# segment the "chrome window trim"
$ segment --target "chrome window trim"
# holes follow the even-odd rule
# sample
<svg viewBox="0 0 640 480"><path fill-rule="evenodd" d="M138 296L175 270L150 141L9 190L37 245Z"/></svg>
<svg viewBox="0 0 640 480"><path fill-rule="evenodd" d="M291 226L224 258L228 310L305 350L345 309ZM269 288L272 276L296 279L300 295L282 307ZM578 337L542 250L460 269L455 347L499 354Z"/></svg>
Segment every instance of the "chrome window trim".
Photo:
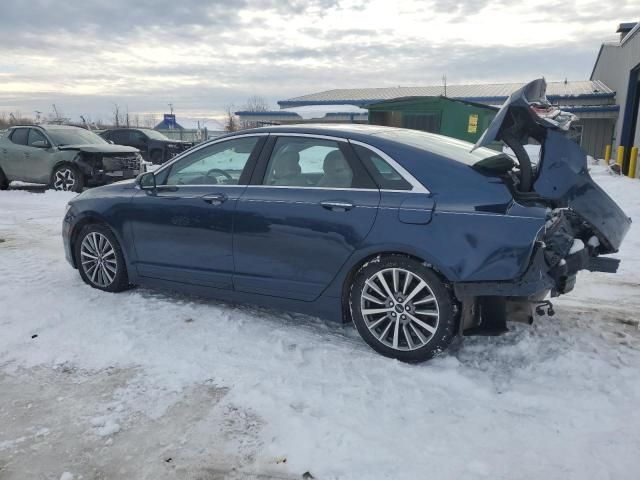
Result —
<svg viewBox="0 0 640 480"><path fill-rule="evenodd" d="M379 149L366 143L355 140L349 140L350 143L356 145L366 148L380 156L384 160L388 162L411 186L412 190L391 190L381 189L381 191L409 192L430 194L431 192L412 175L396 161L388 155Z"/></svg>
<svg viewBox="0 0 640 480"><path fill-rule="evenodd" d="M356 140L319 134L299 133L275 132L258 132L254 133L240 134L218 139L214 139L192 148L178 155L153 172L155 175L170 167L185 156L206 147L219 143L236 139L256 136L293 137L315 138L323 140L330 140L355 144L361 146L370 150L378 155L386 161L412 186L411 190L379 189L322 187L312 186L285 186L263 185L240 185L208 184L186 185L167 185L181 188L186 187L235 187L258 188L293 189L339 191L347 191L376 192L374 191L397 193L415 193L430 194L431 192L403 167L396 161L384 152L377 148L366 143Z"/></svg>
<svg viewBox="0 0 640 480"><path fill-rule="evenodd" d="M347 138L330 136L326 135L318 134L298 133L272 132L271 135L277 137L298 137L315 138L323 140L330 140L335 141L344 142L348 143L350 141Z"/></svg>
<svg viewBox="0 0 640 480"><path fill-rule="evenodd" d="M381 190L377 189L362 188L344 187L328 187L306 186L287 186L265 185L247 185L248 188L259 188L282 189L293 189L316 190L341 191L371 192L377 192Z"/></svg>
<svg viewBox="0 0 640 480"><path fill-rule="evenodd" d="M259 137L264 136L268 136L269 132L261 132L257 133L252 133L235 135L204 142L200 145L191 148L177 155L157 169L153 171L154 175L155 175L168 168L188 154L191 154L199 150L215 144L242 138L257 136ZM207 184L198 186L221 186L214 184L210 185ZM174 185L177 186L192 186L190 185ZM227 185L230 186L240 186L238 185Z"/></svg>

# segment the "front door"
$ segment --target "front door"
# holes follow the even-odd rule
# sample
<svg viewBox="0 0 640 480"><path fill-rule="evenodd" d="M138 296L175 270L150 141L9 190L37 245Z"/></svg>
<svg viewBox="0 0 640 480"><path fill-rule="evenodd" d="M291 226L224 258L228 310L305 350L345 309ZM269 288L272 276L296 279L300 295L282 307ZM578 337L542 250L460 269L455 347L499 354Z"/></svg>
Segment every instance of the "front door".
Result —
<svg viewBox="0 0 640 480"><path fill-rule="evenodd" d="M25 181L31 182L48 184L51 180L52 169L54 165L52 154L52 147L49 141L42 132L33 128L29 129L27 144L24 150Z"/></svg>
<svg viewBox="0 0 640 480"><path fill-rule="evenodd" d="M133 200L131 220L136 256L135 264L139 276L216 288L231 289L233 268L232 235L234 213L238 199L245 189L256 159L265 136L246 136L214 143L197 149L181 159L159 170L156 176L157 191L139 191Z"/></svg>
<svg viewBox="0 0 640 480"><path fill-rule="evenodd" d="M354 250L362 244L373 224L380 198L379 191L353 153L347 141L309 136L283 136L273 136L264 151L271 149L271 155L263 155L250 186L245 190L238 201L234 230L235 290L307 301L315 300L329 284Z"/></svg>

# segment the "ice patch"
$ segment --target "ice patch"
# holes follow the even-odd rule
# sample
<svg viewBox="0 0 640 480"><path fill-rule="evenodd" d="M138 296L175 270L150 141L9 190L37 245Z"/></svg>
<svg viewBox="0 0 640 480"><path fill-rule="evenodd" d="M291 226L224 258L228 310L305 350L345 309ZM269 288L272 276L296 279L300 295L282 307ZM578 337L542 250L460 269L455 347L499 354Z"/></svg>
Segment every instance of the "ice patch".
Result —
<svg viewBox="0 0 640 480"><path fill-rule="evenodd" d="M103 437L112 435L119 432L121 428L119 424L112 419L104 416L98 416L100 417L95 417L90 420L91 425L95 428L95 433L99 436Z"/></svg>

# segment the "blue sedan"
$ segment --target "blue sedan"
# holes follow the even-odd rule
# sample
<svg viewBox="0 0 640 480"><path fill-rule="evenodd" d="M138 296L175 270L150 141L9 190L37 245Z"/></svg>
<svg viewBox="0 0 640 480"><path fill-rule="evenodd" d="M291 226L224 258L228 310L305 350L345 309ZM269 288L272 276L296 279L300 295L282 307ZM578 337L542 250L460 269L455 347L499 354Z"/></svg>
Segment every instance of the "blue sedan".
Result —
<svg viewBox="0 0 640 480"><path fill-rule="evenodd" d="M242 131L199 145L159 168L132 180L86 191L71 201L62 226L66 257L88 285L115 293L136 284L179 291L236 302L252 302L342 321L353 321L364 340L379 353L408 362L424 361L445 350L455 336L463 334L498 334L506 331L506 320L531 321L535 313L553 313L547 298L571 291L579 269L615 272L619 261L601 255L616 252L631 222L589 176L583 151L564 135L563 115L544 102L544 80L537 80L511 96L477 145L423 132L375 126L341 125L278 126ZM531 162L521 142L531 137L544 146L539 163ZM501 140L513 148L518 161L486 146Z"/></svg>

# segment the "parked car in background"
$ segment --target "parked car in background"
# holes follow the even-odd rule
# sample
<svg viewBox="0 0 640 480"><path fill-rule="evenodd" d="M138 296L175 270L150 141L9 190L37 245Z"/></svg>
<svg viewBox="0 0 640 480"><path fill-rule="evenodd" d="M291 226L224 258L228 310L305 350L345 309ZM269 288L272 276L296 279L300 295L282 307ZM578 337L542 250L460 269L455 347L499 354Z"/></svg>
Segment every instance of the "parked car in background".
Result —
<svg viewBox="0 0 640 480"><path fill-rule="evenodd" d="M11 181L21 181L39 184L45 184L56 190L73 191L80 192L86 186L103 185L114 181L133 178L141 172L141 162L142 158L137 149L130 147L110 144L96 134L82 128L62 125L25 125L11 127L4 135L0 135L0 189L6 189Z"/></svg>
<svg viewBox="0 0 640 480"><path fill-rule="evenodd" d="M103 138L116 144L131 146L137 148L141 153L144 159L155 164L161 164L195 145L191 142L176 140L172 140L156 130L143 128L120 128L103 131L100 134Z"/></svg>
<svg viewBox="0 0 640 480"><path fill-rule="evenodd" d="M535 312L552 314L547 298L571 292L579 270L615 272L620 261L604 256L617 251L630 226L630 219L590 177L584 152L565 136L560 117L545 107L543 79L516 92L502 108L477 145L420 131L366 125L307 125L271 127L242 131L204 143L156 170L124 182L83 193L71 201L62 225L66 256L89 286L114 293L136 284L203 294L229 301L250 301L338 320L351 319L364 340L379 353L407 362L425 361L445 349L457 334L498 334L506 331L506 320L532 321ZM543 156L534 169L521 143L531 136L543 145ZM505 154L481 146L498 140L506 141L516 154L517 162Z"/></svg>

